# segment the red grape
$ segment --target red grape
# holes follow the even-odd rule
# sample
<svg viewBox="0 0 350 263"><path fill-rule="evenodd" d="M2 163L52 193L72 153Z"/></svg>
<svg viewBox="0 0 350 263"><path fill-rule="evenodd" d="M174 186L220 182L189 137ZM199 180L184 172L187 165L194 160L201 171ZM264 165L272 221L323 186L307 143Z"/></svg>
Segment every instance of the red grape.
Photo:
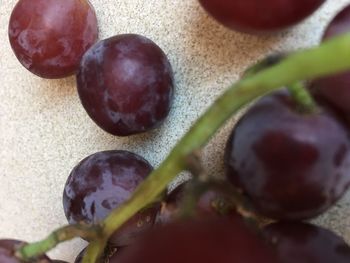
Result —
<svg viewBox="0 0 350 263"><path fill-rule="evenodd" d="M226 195L217 189L208 189L200 196L198 202L194 208L195 215L199 217L218 216L223 214L223 211L228 214L235 212L235 209L229 205ZM169 193L163 203L162 208L158 215L157 221L161 223L168 223L178 218L177 217L182 204L183 204L186 192L186 188L191 181L186 182L181 184Z"/></svg>
<svg viewBox="0 0 350 263"><path fill-rule="evenodd" d="M350 119L350 71L346 71L346 72L321 78L316 80L312 82L311 87L317 95L321 98L325 100L340 111L349 121ZM326 40L335 36L345 33L350 33L350 5L348 5L331 21L324 34L323 40Z"/></svg>
<svg viewBox="0 0 350 263"><path fill-rule="evenodd" d="M77 79L78 90L82 104L89 115L102 129L112 134L122 136L145 132L160 125L169 113L173 95L173 75L171 66L165 54L154 42L140 35L127 34L115 36L99 42L92 47L83 57Z"/></svg>
<svg viewBox="0 0 350 263"><path fill-rule="evenodd" d="M3 263L21 263L22 261L15 257L14 254L15 249L19 246L24 244L24 242L16 240L5 239L1 239L3 240L0 240L0 262ZM31 261L31 262L42 263L49 263L51 262L48 257L44 256L41 257L35 261Z"/></svg>
<svg viewBox="0 0 350 263"><path fill-rule="evenodd" d="M20 260L15 257L14 255L14 251L15 247L20 245L24 243L16 240L0 240L0 262L3 263L20 263Z"/></svg>
<svg viewBox="0 0 350 263"><path fill-rule="evenodd" d="M260 33L280 30L291 26L301 21L305 18L313 13L326 0L242 0L199 0L202 5L206 10L210 14L218 21L224 25L232 29L250 33Z"/></svg>
<svg viewBox="0 0 350 263"><path fill-rule="evenodd" d="M77 71L81 57L90 46L96 41L98 33L97 24L97 19L93 8L87 0L19 0L12 13L9 24L9 37L12 48L16 56L23 66L33 73L43 78L62 78L73 74Z"/></svg>
<svg viewBox="0 0 350 263"><path fill-rule="evenodd" d="M227 170L227 175L231 182L242 189L251 200L253 204L263 215L278 219L299 220L316 216L325 211L338 200L350 185L350 145L346 128L331 113L320 108L314 113L300 113L298 105L286 91L279 91L265 97L257 102L236 125L227 144L225 161Z"/></svg>
<svg viewBox="0 0 350 263"><path fill-rule="evenodd" d="M204 220L190 221L185 222L179 221L155 229L143 237L131 246L126 248L120 255L120 262L127 263L138 263L142 262L163 263L195 262L208 263L277 263L276 255L272 249L255 233L249 229L238 216L234 219L218 218L212 218Z"/></svg>
<svg viewBox="0 0 350 263"><path fill-rule="evenodd" d="M96 153L84 159L73 169L66 183L63 196L63 200L64 210L69 223L85 222L89 224L101 222L112 210L120 205L128 199L139 184L150 174L153 169L151 165L143 158L135 154L124 151L106 151ZM120 228L112 237L110 241L114 246L123 246L128 244L141 233L150 228L154 223L159 207L160 206L156 205L138 213Z"/></svg>
<svg viewBox="0 0 350 263"><path fill-rule="evenodd" d="M268 226L264 231L266 236L275 247L279 255L281 263L350 263L350 247L345 243L343 239L339 237L330 231L310 224L300 223L280 222Z"/></svg>

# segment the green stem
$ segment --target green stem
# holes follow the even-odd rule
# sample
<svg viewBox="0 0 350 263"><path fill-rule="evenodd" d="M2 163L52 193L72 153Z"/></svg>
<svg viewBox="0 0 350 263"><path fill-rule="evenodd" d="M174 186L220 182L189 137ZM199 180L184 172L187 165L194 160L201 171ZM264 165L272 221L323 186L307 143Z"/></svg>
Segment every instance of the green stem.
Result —
<svg viewBox="0 0 350 263"><path fill-rule="evenodd" d="M201 156L201 151L194 151L186 157L186 162L185 164L187 168L187 171L189 171L195 179L205 180L206 174L205 170L202 164Z"/></svg>
<svg viewBox="0 0 350 263"><path fill-rule="evenodd" d="M309 92L300 81L295 83L288 85L288 89L291 94L295 100L300 106L301 108L301 112L310 113L314 112L317 108L317 105L313 98Z"/></svg>
<svg viewBox="0 0 350 263"><path fill-rule="evenodd" d="M106 218L104 232L106 237L111 236L115 230L128 220L132 216L144 207L152 202L182 170L186 169L186 157L194 151L199 149L204 146L221 126L229 118L243 106L260 96L264 95L278 88L295 83L302 80L308 80L325 75L347 70L350 68L350 35L345 35L333 39L316 48L303 51L288 55L285 59L273 66L259 72L255 75L248 76L236 84L230 87L223 95L219 97L209 109L198 120L174 148L166 159L137 189L132 197L120 207L115 210Z"/></svg>
<svg viewBox="0 0 350 263"><path fill-rule="evenodd" d="M102 233L102 228L96 224L95 226L80 224L75 225L69 225L61 228L51 233L48 237L41 241L29 244L26 245L20 248L16 251L16 256L24 261L28 261L45 253L50 250L63 241L67 241L79 236L85 239L92 240L100 237Z"/></svg>
<svg viewBox="0 0 350 263"><path fill-rule="evenodd" d="M201 182L198 177L195 177L185 185L184 193L182 202L180 204L180 208L177 216L182 219L187 219L192 217L196 215L196 208L198 201L204 193L208 190L208 186L206 182Z"/></svg>
<svg viewBox="0 0 350 263"><path fill-rule="evenodd" d="M245 78L250 77L263 70L270 67L275 65L281 62L287 55L286 53L278 53L274 54L271 54L264 58L254 65L245 70L243 77Z"/></svg>
<svg viewBox="0 0 350 263"><path fill-rule="evenodd" d="M90 243L86 249L82 262L83 263L96 263L104 251L105 247L107 243L107 239L103 238L104 239L97 239Z"/></svg>

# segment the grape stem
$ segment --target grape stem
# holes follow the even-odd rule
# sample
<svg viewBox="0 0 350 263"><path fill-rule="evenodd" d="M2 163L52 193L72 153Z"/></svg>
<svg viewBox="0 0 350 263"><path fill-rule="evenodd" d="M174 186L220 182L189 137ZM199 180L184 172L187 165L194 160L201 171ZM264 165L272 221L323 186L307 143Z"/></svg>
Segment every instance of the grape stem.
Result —
<svg viewBox="0 0 350 263"><path fill-rule="evenodd" d="M22 246L16 252L16 257L24 261L29 261L41 255L50 250L60 243L66 241L70 240L78 236L88 240L95 240L100 238L103 234L102 227L98 225L77 224L75 225L68 225L58 229L51 233L48 237L41 241Z"/></svg>
<svg viewBox="0 0 350 263"><path fill-rule="evenodd" d="M246 78L254 75L261 71L277 64L287 57L287 53L274 53L276 54L271 54L267 56L266 57L255 64L247 68L242 76Z"/></svg>
<svg viewBox="0 0 350 263"><path fill-rule="evenodd" d="M304 86L302 82L298 82L288 85L288 89L294 99L300 106L300 111L303 113L312 113L316 111L317 109L317 105L313 98L309 92Z"/></svg>
<svg viewBox="0 0 350 263"><path fill-rule="evenodd" d="M332 39L315 48L288 54L276 63L259 71L255 74L251 73L246 75L242 80L228 88L197 121L173 149L166 159L136 190L130 199L111 213L102 224L102 234L97 230L96 236L92 235L95 239L90 244L83 259L83 263L95 263L99 256L103 251L109 237L122 225L137 212L153 202L166 188L169 183L182 171L188 169L186 158L194 152L200 150L223 124L235 113L253 100L274 90L298 82L336 73L350 69L350 33ZM94 227L79 231L73 228L62 235L56 232L43 241L27 245L19 249L17 253L24 261L31 258L42 254L50 249L60 242L70 239L76 236L83 236L90 231L94 232Z"/></svg>
<svg viewBox="0 0 350 263"><path fill-rule="evenodd" d="M193 152L202 148L225 122L230 117L245 105L255 99L281 87L287 86L297 82L327 75L350 69L350 35L346 34L332 39L315 48L289 54L274 65L260 71L255 74L249 74L239 82L229 87L227 91L222 94L198 120L173 149L166 159L136 190L130 199L111 213L104 221L104 235L108 238L124 223L132 216L155 199L180 172L186 169L186 158ZM102 253L103 249L98 243L93 243L88 246L87 251L93 250ZM91 263L95 262L97 258L84 257L83 263Z"/></svg>
<svg viewBox="0 0 350 263"><path fill-rule="evenodd" d="M207 178L207 175L205 170L202 164L201 156L201 151L195 151L186 157L186 165L187 169L192 175L195 179L203 180L204 182Z"/></svg>
<svg viewBox="0 0 350 263"><path fill-rule="evenodd" d="M189 182L185 186L184 192L184 196L179 209L178 217L182 219L186 219L190 218L194 216L196 212L196 206L198 201L208 188L208 184L206 182L202 182L196 177Z"/></svg>

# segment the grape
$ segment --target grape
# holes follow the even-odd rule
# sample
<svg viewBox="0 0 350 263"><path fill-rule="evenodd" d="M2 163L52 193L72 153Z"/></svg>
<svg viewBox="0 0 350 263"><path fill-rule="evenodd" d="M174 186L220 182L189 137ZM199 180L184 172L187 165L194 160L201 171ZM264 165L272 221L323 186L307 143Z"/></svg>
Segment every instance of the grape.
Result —
<svg viewBox="0 0 350 263"><path fill-rule="evenodd" d="M235 219L217 218L212 218L204 220L188 221L183 222L179 221L155 229L143 237L131 246L125 249L120 255L120 262L127 263L136 263L143 262L162 263L197 262L214 263L218 262L223 263L273 263L277 262L274 251L258 236L245 225L241 218L237 217Z"/></svg>
<svg viewBox="0 0 350 263"><path fill-rule="evenodd" d="M112 37L95 44L83 57L77 77L78 90L82 104L89 115L102 129L114 135L125 136L144 132L159 126L169 113L173 95L173 75L171 66L165 54L154 42L140 35L126 34Z"/></svg>
<svg viewBox="0 0 350 263"><path fill-rule="evenodd" d="M152 166L143 158L135 154L124 151L107 151L96 153L84 159L74 168L69 177L64 188L63 199L64 212L70 224L84 222L89 224L101 222L115 208L119 206L129 198L135 189L153 170ZM157 213L159 209L159 205L155 205L138 213L113 234L110 241L114 246L123 246L129 244L135 238L143 232L149 229L154 223Z"/></svg>
<svg viewBox="0 0 350 263"><path fill-rule="evenodd" d="M199 217L218 216L223 214L234 214L235 209L230 204L225 193L221 192L217 189L208 189L201 195L195 207L195 215ZM180 209L182 204L183 204L186 192L186 189L191 182L192 181L188 181L179 185L175 189L170 192L164 201L162 208L158 215L157 221L163 224L168 223L178 218L177 217Z"/></svg>
<svg viewBox="0 0 350 263"><path fill-rule="evenodd" d="M325 211L338 200L350 185L350 162L348 133L345 127L335 118L333 114L320 108L314 113L300 113L298 105L285 90L274 93L263 98L256 103L236 125L228 141L226 148L225 164L227 172L227 176L232 183L243 190L260 213L266 216L278 219L298 220L314 217Z"/></svg>
<svg viewBox="0 0 350 263"><path fill-rule="evenodd" d="M240 31L250 33L261 33L281 30L291 26L301 21L305 18L313 13L325 0L246 0L199 0L199 1L209 14L213 16L216 20L229 28Z"/></svg>
<svg viewBox="0 0 350 263"><path fill-rule="evenodd" d="M60 260L53 260L50 262L55 263L68 263L68 262Z"/></svg>
<svg viewBox="0 0 350 263"><path fill-rule="evenodd" d="M13 255L15 247L23 244L24 243L16 240L0 240L0 262L3 263L20 263L20 260L18 259Z"/></svg>
<svg viewBox="0 0 350 263"><path fill-rule="evenodd" d="M93 8L87 0L19 0L12 13L9 24L9 39L13 50L16 56L23 66L33 73L43 78L62 78L73 74L77 71L81 57L90 46L96 41L98 33L97 24L97 19Z"/></svg>
<svg viewBox="0 0 350 263"><path fill-rule="evenodd" d="M188 184L188 182L184 182L179 185L168 194L163 202L162 207L157 216L157 222L161 224L169 223L170 222L176 219L177 219L180 207L182 203L183 199L184 193Z"/></svg>
<svg viewBox="0 0 350 263"><path fill-rule="evenodd" d="M310 224L302 223L279 222L268 226L264 231L266 236L276 248L282 263L350 263L350 247L345 243L343 239L339 237L330 231Z"/></svg>
<svg viewBox="0 0 350 263"><path fill-rule="evenodd" d="M318 96L326 101L336 108L350 121L350 88L349 90L350 82L350 70L345 72L321 78L316 80L312 82L311 87ZM324 34L323 39L326 40L333 37L341 34L350 32L350 5L348 5L331 21Z"/></svg>
<svg viewBox="0 0 350 263"><path fill-rule="evenodd" d="M22 261L15 257L14 254L14 250L18 247L24 244L24 242L16 240L5 239L1 239L3 240L0 240L0 262L3 263L18 263L22 262ZM43 263L47 263L51 262L48 257L44 256L40 257L40 258L32 262Z"/></svg>

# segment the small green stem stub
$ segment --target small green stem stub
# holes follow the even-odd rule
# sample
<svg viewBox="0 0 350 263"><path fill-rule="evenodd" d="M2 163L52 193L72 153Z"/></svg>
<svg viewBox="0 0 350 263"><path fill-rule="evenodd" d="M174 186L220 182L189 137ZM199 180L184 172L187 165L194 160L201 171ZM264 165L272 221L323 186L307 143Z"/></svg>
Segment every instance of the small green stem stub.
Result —
<svg viewBox="0 0 350 263"><path fill-rule="evenodd" d="M93 240L99 238L102 234L102 227L99 225L95 225L77 224L75 225L68 225L58 229L50 234L48 237L40 241L25 245L20 247L15 253L16 257L24 261L29 261L40 256L44 254L48 251L53 248L61 242L70 240L76 237L81 237L88 240Z"/></svg>
<svg viewBox="0 0 350 263"><path fill-rule="evenodd" d="M288 85L288 89L294 99L300 106L300 111L303 113L312 113L316 111L317 109L317 104L312 96L308 90L307 90L302 82L297 82L292 84Z"/></svg>

